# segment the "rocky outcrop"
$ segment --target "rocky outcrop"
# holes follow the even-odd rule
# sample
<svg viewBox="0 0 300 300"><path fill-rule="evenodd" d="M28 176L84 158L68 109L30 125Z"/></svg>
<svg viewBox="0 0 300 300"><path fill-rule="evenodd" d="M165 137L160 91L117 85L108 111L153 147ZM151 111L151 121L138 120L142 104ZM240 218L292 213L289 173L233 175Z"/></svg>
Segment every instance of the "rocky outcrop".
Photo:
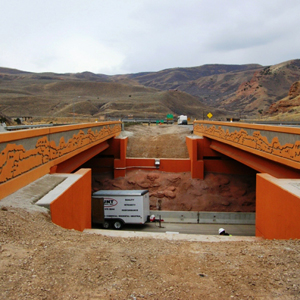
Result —
<svg viewBox="0 0 300 300"><path fill-rule="evenodd" d="M277 102L271 105L268 110L265 114L268 115L272 115L280 113L294 113L300 105L300 81L295 81L289 89L288 96Z"/></svg>
<svg viewBox="0 0 300 300"><path fill-rule="evenodd" d="M289 99L292 99L296 97L300 96L300 81L298 81L294 83L291 87L288 94Z"/></svg>

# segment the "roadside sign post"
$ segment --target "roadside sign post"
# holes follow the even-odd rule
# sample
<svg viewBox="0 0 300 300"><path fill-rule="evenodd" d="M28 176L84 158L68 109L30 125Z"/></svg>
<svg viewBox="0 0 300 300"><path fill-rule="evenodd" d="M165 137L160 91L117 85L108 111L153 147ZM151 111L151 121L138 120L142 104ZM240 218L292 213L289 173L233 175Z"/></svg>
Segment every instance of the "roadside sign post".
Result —
<svg viewBox="0 0 300 300"><path fill-rule="evenodd" d="M172 124L173 119L173 115L171 114L167 114L167 124L169 124L169 120Z"/></svg>

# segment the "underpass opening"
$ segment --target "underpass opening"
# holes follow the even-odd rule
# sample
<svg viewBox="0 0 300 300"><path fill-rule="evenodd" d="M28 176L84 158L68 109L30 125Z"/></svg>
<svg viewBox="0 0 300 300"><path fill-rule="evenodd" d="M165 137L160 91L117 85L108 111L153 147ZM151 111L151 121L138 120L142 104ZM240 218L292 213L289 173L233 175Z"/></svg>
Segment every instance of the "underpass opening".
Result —
<svg viewBox="0 0 300 300"><path fill-rule="evenodd" d="M249 167L229 157L211 149L198 149L196 159L204 162L204 179L192 178L190 168L186 168L183 172L166 172L163 163L168 158L160 158L161 166L157 169L154 165L154 158L136 158L127 153L123 166L124 173L124 177L113 178L110 172L93 172L93 191L100 190L109 190L148 189L150 193L150 209L155 213L172 212L181 212L181 215L192 213L209 212L215 212L205 218L195 218L191 223L210 222L215 225L218 220L217 213L249 213L255 216L255 179L256 171ZM187 147L185 141L186 135L182 138L176 138L177 144L172 143L168 152L166 148L168 148L167 139L162 138L158 139L154 134L147 136L150 129L141 125L136 132L147 138L141 141L135 134L130 135L130 147L125 146L127 150L138 153L135 146L143 149L141 153L147 154L147 145L151 145L149 150L153 151L154 148L161 149L165 149L164 153L168 153L175 157L178 148L182 154L182 149ZM169 165L177 166L185 160L184 166L187 163L191 164L190 158L173 158ZM171 127L155 127L155 131L167 129L169 139ZM189 223L189 217L184 216L177 219L179 223L183 221ZM143 163L148 166L144 168L140 167ZM94 164L92 163L92 168L99 168ZM120 157L114 156L115 160ZM225 222L229 223L228 218ZM163 134L159 132L155 134Z"/></svg>

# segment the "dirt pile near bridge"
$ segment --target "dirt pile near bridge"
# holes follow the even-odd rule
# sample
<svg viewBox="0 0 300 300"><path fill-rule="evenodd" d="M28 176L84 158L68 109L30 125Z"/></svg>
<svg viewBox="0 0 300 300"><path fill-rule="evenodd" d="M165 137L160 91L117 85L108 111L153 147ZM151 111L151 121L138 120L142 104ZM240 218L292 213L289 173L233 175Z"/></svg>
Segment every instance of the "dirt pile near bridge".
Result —
<svg viewBox="0 0 300 300"><path fill-rule="evenodd" d="M45 213L27 212L19 208L3 207L0 211L0 299L160 299L297 299L300 291L300 242L295 240L283 241L229 242L199 242L156 240L152 238L124 238L95 235L64 229L54 225Z"/></svg>
<svg viewBox="0 0 300 300"><path fill-rule="evenodd" d="M189 158L189 156L185 140L186 140L186 136L192 136L193 126L163 125L153 125L149 126L145 125L135 125L127 128L125 132L122 133L122 137L128 135L127 157L159 158Z"/></svg>

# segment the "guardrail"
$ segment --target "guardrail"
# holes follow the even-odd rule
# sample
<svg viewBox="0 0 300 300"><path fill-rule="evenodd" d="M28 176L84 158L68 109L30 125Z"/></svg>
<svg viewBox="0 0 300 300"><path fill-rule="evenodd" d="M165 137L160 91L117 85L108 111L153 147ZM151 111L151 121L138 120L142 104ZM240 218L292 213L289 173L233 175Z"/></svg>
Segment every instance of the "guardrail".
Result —
<svg viewBox="0 0 300 300"><path fill-rule="evenodd" d="M187 223L210 224L240 224L240 225L244 224L255 225L255 212L207 212L203 211L199 212L195 211L150 211L150 213L156 216L160 216L165 222L174 223Z"/></svg>
<svg viewBox="0 0 300 300"><path fill-rule="evenodd" d="M33 129L40 128L51 127L55 124L41 124L37 125L23 125L7 126L3 128L7 131L21 130L26 129ZM55 126L61 126L62 125L58 124L56 125Z"/></svg>

